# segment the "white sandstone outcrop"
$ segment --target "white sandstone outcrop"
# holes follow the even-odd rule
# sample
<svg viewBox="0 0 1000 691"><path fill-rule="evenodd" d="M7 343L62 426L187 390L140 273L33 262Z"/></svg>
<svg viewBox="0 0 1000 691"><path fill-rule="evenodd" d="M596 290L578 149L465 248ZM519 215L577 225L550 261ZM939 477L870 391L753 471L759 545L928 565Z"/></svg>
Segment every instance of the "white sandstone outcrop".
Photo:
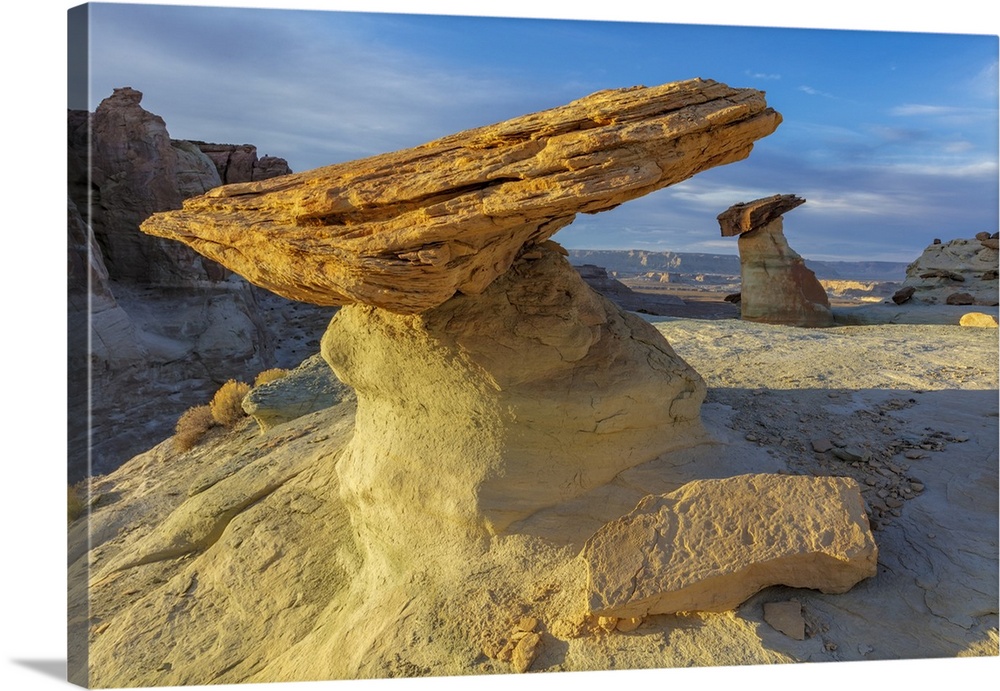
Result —
<svg viewBox="0 0 1000 691"><path fill-rule="evenodd" d="M703 439L699 410L705 391L703 382L649 323L620 309L588 287L551 242L521 260L479 296L458 296L420 315L401 315L362 305L341 308L323 338L322 353L341 380L355 389L358 399L357 433L337 465L344 501L351 509L364 542L414 553L413 540L425 532L436 541L442 533L481 535L502 532L512 522L607 482L620 471Z"/></svg>
<svg viewBox="0 0 1000 691"><path fill-rule="evenodd" d="M998 272L1000 261L996 238L983 233L983 238L959 239L929 245L917 259L906 268L906 279L898 294L907 295L901 302L908 300L918 303L937 304L960 304L992 306L1000 303L998 295Z"/></svg>

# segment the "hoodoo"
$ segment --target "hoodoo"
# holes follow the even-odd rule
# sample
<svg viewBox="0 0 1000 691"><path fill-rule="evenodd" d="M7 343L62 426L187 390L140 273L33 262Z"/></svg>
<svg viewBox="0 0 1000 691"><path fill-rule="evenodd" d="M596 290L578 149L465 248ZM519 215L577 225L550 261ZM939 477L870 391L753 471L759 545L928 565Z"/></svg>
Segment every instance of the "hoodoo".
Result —
<svg viewBox="0 0 1000 691"><path fill-rule="evenodd" d="M704 439L698 412L706 391L703 381L649 324L600 297L585 284L550 237L581 212L598 213L716 166L746 158L756 140L773 132L782 119L758 91L697 79L664 85L599 92L564 106L453 135L415 148L274 179L220 187L185 203L183 209L153 216L141 226L147 233L180 240L267 289L294 299L325 305L345 305L323 338L323 355L338 375L358 392L358 414L354 438L337 463L341 494L364 543L392 553L391 563L401 564L421 533L432 537L425 549L433 549L441 532L472 537L502 533L510 523L608 482L619 471Z"/></svg>
<svg viewBox="0 0 1000 691"><path fill-rule="evenodd" d="M742 285L740 305L742 318L751 321L807 327L832 327L834 320L826 292L812 271L807 268L802 258L788 244L783 232L782 214L803 204L806 200L792 195L776 195L746 203L735 204L717 217L723 237L738 235Z"/></svg>

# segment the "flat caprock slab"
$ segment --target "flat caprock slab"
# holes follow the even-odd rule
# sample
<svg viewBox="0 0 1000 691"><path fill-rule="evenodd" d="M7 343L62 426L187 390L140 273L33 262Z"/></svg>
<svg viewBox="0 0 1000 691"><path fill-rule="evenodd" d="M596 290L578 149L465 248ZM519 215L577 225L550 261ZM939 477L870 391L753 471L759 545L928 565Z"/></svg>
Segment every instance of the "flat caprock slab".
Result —
<svg viewBox="0 0 1000 691"><path fill-rule="evenodd" d="M752 474L723 479L694 481L667 495L645 497L631 513L605 525L586 543L582 555L588 570L588 610L595 615L624 618L695 611L727 611L765 587L775 585L818 589L826 593L842 593L876 573L877 552L858 485L851 478Z"/></svg>
<svg viewBox="0 0 1000 691"><path fill-rule="evenodd" d="M292 299L322 305L365 303L399 313L418 313L441 304L458 292L477 295L508 269L524 247L546 240L580 213L599 212L685 179L707 169L747 158L755 141L772 133L782 121L758 90L733 88L710 80L694 79L657 86L601 91L563 106L449 136L414 148L261 181L223 186L184 202L183 209L156 214L141 224L145 233L179 240L266 289Z"/></svg>

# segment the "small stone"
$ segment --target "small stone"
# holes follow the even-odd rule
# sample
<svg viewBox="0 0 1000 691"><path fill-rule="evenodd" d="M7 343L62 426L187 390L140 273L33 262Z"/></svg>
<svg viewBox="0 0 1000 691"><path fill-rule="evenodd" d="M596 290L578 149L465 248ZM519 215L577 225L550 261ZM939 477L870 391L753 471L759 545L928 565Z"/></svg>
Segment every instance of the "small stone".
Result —
<svg viewBox="0 0 1000 691"><path fill-rule="evenodd" d="M813 450L818 453L824 453L829 450L833 448L833 444L831 443L829 439L816 439L811 442Z"/></svg>
<svg viewBox="0 0 1000 691"><path fill-rule="evenodd" d="M889 497L885 502L888 507L892 509L896 509L900 508L903 504L901 500L894 498Z"/></svg>
<svg viewBox="0 0 1000 691"><path fill-rule="evenodd" d="M802 615L801 603L794 601L764 603L764 620L774 629L796 640L805 640L805 621Z"/></svg>
<svg viewBox="0 0 1000 691"><path fill-rule="evenodd" d="M526 616L521 618L516 626L516 631L527 632L534 632L538 624L538 620L536 617Z"/></svg>
<svg viewBox="0 0 1000 691"><path fill-rule="evenodd" d="M842 448L833 448L833 455L842 460L849 462L859 462L863 461L865 455L863 451L854 447L846 447Z"/></svg>
<svg viewBox="0 0 1000 691"><path fill-rule="evenodd" d="M867 655L875 650L873 647L867 644L858 644L858 650L859 654L863 655Z"/></svg>
<svg viewBox="0 0 1000 691"><path fill-rule="evenodd" d="M616 626L618 632L627 633L635 630L640 626L643 621L641 617L620 618Z"/></svg>
<svg viewBox="0 0 1000 691"><path fill-rule="evenodd" d="M945 302L950 305L970 305L974 303L974 298L971 294L963 292L958 292L948 295Z"/></svg>
<svg viewBox="0 0 1000 691"><path fill-rule="evenodd" d="M960 320L960 325L964 327L997 328L998 324L997 317L983 313L977 312L971 312L963 315Z"/></svg>
<svg viewBox="0 0 1000 691"><path fill-rule="evenodd" d="M837 650L838 648L837 644L831 641L829 641L824 644L825 649L828 651L832 652Z"/></svg>
<svg viewBox="0 0 1000 691"><path fill-rule="evenodd" d="M924 484L916 482L910 482L910 488L915 492L924 492Z"/></svg>
<svg viewBox="0 0 1000 691"><path fill-rule="evenodd" d="M607 632L613 631L617 628L618 618L613 616L609 617L601 616L598 619L598 627Z"/></svg>
<svg viewBox="0 0 1000 691"><path fill-rule="evenodd" d="M921 459L926 457L926 454L911 449L907 451L903 454L905 458L912 460L916 460Z"/></svg>
<svg viewBox="0 0 1000 691"><path fill-rule="evenodd" d="M523 673L527 671L538 655L538 648L541 641L541 636L537 633L532 632L525 635L517 644L512 653L512 658L511 663L516 673Z"/></svg>

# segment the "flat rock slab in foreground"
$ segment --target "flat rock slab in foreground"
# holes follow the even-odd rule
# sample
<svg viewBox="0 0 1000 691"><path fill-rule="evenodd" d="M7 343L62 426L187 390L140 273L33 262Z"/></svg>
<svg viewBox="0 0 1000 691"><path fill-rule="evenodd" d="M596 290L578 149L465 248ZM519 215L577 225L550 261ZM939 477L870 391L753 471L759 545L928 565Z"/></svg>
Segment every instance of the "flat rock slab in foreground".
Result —
<svg viewBox="0 0 1000 691"><path fill-rule="evenodd" d="M644 498L633 512L602 527L588 542L582 553L588 568L588 609L595 614L622 618L695 611L724 611L734 608L756 592L771 585L811 588L827 593L842 593L876 572L877 552L857 482L848 478L754 474L725 479L694 481L669 494Z"/></svg>
<svg viewBox="0 0 1000 691"><path fill-rule="evenodd" d="M368 304L399 313L418 313L441 304L457 293L478 294L508 269L524 246L546 240L578 214L599 212L685 179L707 169L747 158L755 141L774 132L782 117L767 106L762 91L737 89L709 80L695 79L658 86L602 91L560 107L449 136L418 147L269 180L220 187L184 203L184 209L155 215L141 225L145 233L179 240L261 286L288 298L321 305Z"/></svg>

